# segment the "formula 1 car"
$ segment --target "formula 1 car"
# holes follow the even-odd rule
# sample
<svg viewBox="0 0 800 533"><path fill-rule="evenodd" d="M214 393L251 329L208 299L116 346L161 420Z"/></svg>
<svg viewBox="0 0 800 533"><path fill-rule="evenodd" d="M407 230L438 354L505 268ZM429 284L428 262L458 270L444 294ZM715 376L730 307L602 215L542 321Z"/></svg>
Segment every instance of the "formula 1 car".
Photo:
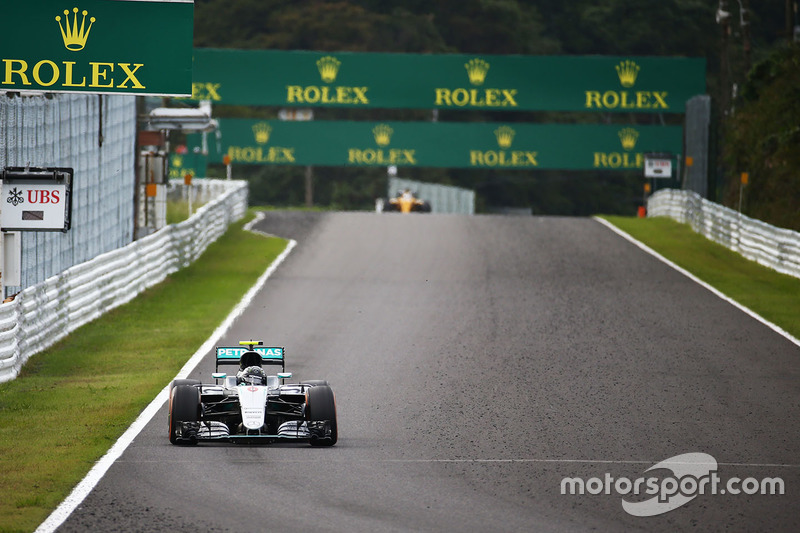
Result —
<svg viewBox="0 0 800 533"><path fill-rule="evenodd" d="M397 196L389 199L383 203L383 212L392 212L392 211L404 213L417 212L428 213L432 211L429 202L417 198L416 194L407 189L402 191L398 191Z"/></svg>
<svg viewBox="0 0 800 533"><path fill-rule="evenodd" d="M326 380L310 380L288 385L283 381L292 377L292 372L285 372L284 347L264 347L262 341L241 341L239 347L216 347L216 367L212 376L218 383L206 385L195 379L176 379L170 384L169 405L169 439L172 444L196 444L200 441L224 441L238 443L267 443L281 441L303 441L315 446L333 446L338 438L334 393ZM220 365L238 365L238 371L233 376L219 370ZM263 366L280 366L281 371L272 376L264 373Z"/></svg>

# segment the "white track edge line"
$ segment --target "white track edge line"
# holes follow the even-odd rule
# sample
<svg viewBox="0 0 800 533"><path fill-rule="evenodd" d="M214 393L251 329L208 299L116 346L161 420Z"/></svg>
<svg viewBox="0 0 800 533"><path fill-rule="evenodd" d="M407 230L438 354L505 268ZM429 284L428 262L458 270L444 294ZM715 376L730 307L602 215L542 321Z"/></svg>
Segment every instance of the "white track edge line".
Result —
<svg viewBox="0 0 800 533"><path fill-rule="evenodd" d="M661 261L711 292L720 298L757 320L799 347L800 347L800 340L789 333L777 325L767 320L750 309L732 299L712 286L676 264L622 230L615 226L611 223L599 217L592 217L597 221L644 251Z"/></svg>
<svg viewBox="0 0 800 533"><path fill-rule="evenodd" d="M53 533L82 502L100 481L108 470L127 448L141 431L154 417L168 398L169 385L166 385L126 431L120 437L104 456L99 459L83 479L62 502L35 531L35 533ZM268 279L296 245L296 241L290 240L284 250L270 265L223 322L195 353L174 378L176 379L185 378L199 363L232 324L243 312ZM264 217L260 211L255 219L246 225L245 229L250 230L252 223Z"/></svg>

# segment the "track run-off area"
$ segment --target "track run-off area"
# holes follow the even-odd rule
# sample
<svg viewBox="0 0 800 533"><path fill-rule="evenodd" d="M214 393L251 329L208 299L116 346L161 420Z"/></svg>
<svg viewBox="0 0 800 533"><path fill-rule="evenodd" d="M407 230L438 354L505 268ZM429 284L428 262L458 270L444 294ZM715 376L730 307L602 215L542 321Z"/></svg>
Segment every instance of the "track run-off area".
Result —
<svg viewBox="0 0 800 533"><path fill-rule="evenodd" d="M306 531L349 532L551 531L800 530L800 346L591 218L474 216L288 212L274 211L256 223L254 229L298 242L217 341L221 346L252 338L286 348L287 369L295 380L327 379L336 395L340 441L330 449L297 444L172 446L167 439L167 404L162 404L72 513L56 524L57 531ZM671 474L647 470L661 461L685 454L706 454L714 460L721 488L731 479L781 478L785 495L698 492L686 482L684 501L669 497L675 508L650 516L634 516L621 502L643 502L652 496L623 494L626 481ZM605 486L596 494L562 494L563 479L601 480ZM188 376L210 381L214 363L212 347Z"/></svg>

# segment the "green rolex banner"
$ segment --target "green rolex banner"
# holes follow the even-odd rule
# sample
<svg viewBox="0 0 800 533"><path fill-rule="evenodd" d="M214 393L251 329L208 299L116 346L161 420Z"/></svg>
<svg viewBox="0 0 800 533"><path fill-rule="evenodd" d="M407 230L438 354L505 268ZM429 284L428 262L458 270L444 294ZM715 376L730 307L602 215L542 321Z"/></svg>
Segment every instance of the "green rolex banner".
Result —
<svg viewBox="0 0 800 533"><path fill-rule="evenodd" d="M705 92L705 60L700 58L660 57L482 55L282 51L209 49L194 50L193 100L209 100L221 104L278 106L444 109L473 109L499 111L541 110L560 111L684 113L686 99Z"/></svg>
<svg viewBox="0 0 800 533"><path fill-rule="evenodd" d="M346 166L404 166L464 168L543 169L580 170L631 170L643 168L645 152L669 152L677 155L682 152L682 126L631 126L627 125L409 122L382 122L326 121L293 122L240 119L218 119L221 136L220 151L216 142L210 143L209 162L220 163L224 154L230 156L232 164ZM199 145L200 134L194 134L187 143L190 150Z"/></svg>
<svg viewBox="0 0 800 533"><path fill-rule="evenodd" d="M207 174L207 155L201 153L199 146L191 151L184 151L171 153L169 158L168 179L184 179L187 175L193 177L205 177Z"/></svg>
<svg viewBox="0 0 800 533"><path fill-rule="evenodd" d="M151 95L187 96L191 94L192 72L193 1L105 0L37 0L33 2L4 2L2 13L4 24L0 36L0 90L19 91L113 93Z"/></svg>

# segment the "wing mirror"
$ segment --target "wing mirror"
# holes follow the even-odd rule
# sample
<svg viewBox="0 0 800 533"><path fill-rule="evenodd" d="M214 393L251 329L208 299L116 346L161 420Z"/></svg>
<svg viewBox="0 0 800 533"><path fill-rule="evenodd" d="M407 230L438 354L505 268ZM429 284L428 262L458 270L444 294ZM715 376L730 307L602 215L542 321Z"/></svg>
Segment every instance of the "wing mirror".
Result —
<svg viewBox="0 0 800 533"><path fill-rule="evenodd" d="M290 372L282 372L277 374L277 377L281 379L288 379L292 377L292 373Z"/></svg>

